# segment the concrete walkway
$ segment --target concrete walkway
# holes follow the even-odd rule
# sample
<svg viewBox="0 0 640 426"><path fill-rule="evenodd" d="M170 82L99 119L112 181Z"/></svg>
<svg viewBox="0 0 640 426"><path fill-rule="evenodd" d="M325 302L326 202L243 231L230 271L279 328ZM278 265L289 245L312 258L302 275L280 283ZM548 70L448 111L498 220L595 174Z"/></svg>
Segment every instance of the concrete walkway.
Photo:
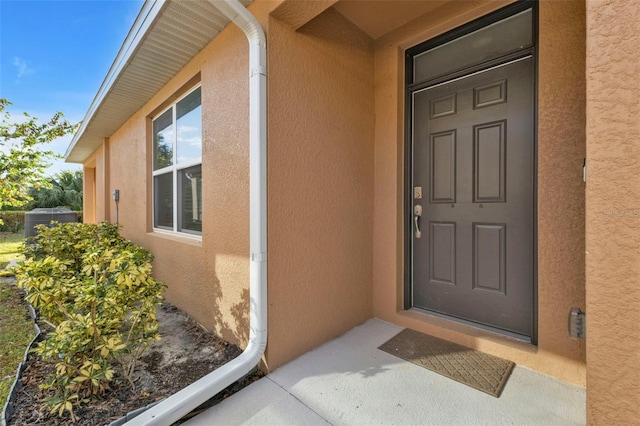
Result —
<svg viewBox="0 0 640 426"><path fill-rule="evenodd" d="M282 367L184 424L188 426L231 425L239 424L256 425L533 425L585 425L585 389L574 385L568 384L517 365L498 399L378 350L378 346L403 329L375 318Z"/></svg>

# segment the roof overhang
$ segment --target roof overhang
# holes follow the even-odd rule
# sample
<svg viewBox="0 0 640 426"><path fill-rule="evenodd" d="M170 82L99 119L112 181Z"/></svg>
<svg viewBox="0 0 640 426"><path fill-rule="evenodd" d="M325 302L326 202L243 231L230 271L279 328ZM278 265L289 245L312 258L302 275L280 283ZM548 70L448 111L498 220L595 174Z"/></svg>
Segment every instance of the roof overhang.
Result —
<svg viewBox="0 0 640 426"><path fill-rule="evenodd" d="M75 134L64 156L67 162L82 163L103 143L104 139L111 136L135 113L140 109L179 71L230 23L229 19L220 13L213 4L207 1L146 0L86 114L78 130ZM245 7L253 0L239 0Z"/></svg>

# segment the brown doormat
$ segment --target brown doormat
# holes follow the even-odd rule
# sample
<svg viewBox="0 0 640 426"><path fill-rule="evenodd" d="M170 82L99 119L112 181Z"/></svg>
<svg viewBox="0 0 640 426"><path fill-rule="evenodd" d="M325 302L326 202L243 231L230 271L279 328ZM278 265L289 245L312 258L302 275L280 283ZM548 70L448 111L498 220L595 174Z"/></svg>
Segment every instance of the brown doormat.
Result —
<svg viewBox="0 0 640 426"><path fill-rule="evenodd" d="M510 361L474 350L454 343L408 329L405 329L380 346L379 349L422 367L426 368L447 377L489 394L495 397L499 397L515 364Z"/></svg>

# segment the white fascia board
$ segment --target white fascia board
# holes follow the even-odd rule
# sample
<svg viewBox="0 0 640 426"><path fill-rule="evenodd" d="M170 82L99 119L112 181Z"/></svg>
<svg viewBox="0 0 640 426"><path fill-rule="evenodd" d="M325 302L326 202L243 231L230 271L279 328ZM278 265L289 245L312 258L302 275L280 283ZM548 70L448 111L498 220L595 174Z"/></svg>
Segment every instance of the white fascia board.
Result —
<svg viewBox="0 0 640 426"><path fill-rule="evenodd" d="M76 146L83 137L87 127L92 121L96 113L102 104L106 96L112 89L115 83L126 67L151 27L161 13L165 5L165 0L145 0L140 12L131 28L99 89L64 155L66 161ZM107 137L111 135L103 135Z"/></svg>

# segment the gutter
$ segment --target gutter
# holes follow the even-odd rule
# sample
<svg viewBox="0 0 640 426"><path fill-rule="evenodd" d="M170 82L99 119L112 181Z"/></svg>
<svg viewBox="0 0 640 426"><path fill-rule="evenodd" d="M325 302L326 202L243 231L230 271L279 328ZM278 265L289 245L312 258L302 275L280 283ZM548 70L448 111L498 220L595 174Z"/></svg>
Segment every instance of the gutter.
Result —
<svg viewBox="0 0 640 426"><path fill-rule="evenodd" d="M208 0L222 13L239 27L247 36L249 43L249 57L250 79L249 91L250 111L249 123L250 129L250 247L251 258L250 271L250 333L248 346L240 356L164 400L125 424L129 426L146 425L170 425L233 383L239 380L257 366L265 350L267 341L267 206L266 95L266 38L264 32L255 17L237 0Z"/></svg>
<svg viewBox="0 0 640 426"><path fill-rule="evenodd" d="M144 2L142 9L138 15L123 44L108 72L97 93L73 137L64 155L65 160L69 157L100 107L105 98L112 89L116 81L130 61L145 35L165 7L165 0L150 0Z"/></svg>

